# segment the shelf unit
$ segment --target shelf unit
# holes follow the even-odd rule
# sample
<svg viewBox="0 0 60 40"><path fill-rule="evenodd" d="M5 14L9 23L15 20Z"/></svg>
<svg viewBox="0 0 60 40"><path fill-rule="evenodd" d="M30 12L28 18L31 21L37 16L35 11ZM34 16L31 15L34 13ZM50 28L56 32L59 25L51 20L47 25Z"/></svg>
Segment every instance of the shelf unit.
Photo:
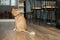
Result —
<svg viewBox="0 0 60 40"><path fill-rule="evenodd" d="M49 23L48 22L52 24L53 26L53 23L55 27L56 26L55 23L56 19L55 18L55 12L57 7L56 4L56 0L29 0L31 7L31 9L32 13L30 17L33 19L31 19L32 23L34 20L36 24L37 21L40 25L41 22L45 24Z"/></svg>
<svg viewBox="0 0 60 40"><path fill-rule="evenodd" d="M18 7L20 11L20 13L22 13L23 15L24 11L24 0L18 0Z"/></svg>
<svg viewBox="0 0 60 40"><path fill-rule="evenodd" d="M45 7L40 8L42 7L35 7L31 9L34 10L39 10L43 8L49 9L54 8L58 8L54 6L43 6Z"/></svg>

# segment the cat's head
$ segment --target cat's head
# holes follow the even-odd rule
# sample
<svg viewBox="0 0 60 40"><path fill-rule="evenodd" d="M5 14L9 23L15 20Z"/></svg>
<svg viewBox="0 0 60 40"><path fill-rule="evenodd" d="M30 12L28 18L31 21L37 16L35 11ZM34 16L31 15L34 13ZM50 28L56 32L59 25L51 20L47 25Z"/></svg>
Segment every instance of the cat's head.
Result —
<svg viewBox="0 0 60 40"><path fill-rule="evenodd" d="M19 9L17 8L12 8L11 12L13 16L15 16L19 14Z"/></svg>

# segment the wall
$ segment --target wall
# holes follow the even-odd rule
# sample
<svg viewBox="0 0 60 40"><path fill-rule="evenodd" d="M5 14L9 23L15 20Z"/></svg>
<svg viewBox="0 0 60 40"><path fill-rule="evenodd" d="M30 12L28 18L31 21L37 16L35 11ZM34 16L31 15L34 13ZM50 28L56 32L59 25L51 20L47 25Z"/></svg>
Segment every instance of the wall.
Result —
<svg viewBox="0 0 60 40"><path fill-rule="evenodd" d="M0 12L9 11L10 11L13 6L0 6Z"/></svg>

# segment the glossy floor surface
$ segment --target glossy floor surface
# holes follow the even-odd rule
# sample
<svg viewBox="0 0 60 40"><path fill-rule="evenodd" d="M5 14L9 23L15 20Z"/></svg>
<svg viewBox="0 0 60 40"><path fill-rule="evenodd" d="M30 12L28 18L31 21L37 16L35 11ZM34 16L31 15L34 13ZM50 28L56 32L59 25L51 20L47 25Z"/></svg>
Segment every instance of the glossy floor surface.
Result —
<svg viewBox="0 0 60 40"><path fill-rule="evenodd" d="M17 32L13 31L14 26L14 22L10 22L12 21L8 22L0 22L0 40L60 40L60 30L56 29L46 25L44 26L39 25L41 26L38 25L34 25L33 23L27 24L28 26L28 30L31 34L31 32L35 32L35 35L32 35L26 32Z"/></svg>

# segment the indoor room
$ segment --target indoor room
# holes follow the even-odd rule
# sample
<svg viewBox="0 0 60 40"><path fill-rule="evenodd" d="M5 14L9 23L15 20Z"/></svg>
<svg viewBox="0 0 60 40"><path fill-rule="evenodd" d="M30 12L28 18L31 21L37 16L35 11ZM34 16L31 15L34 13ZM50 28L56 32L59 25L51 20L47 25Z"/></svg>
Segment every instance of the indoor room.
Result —
<svg viewBox="0 0 60 40"><path fill-rule="evenodd" d="M0 40L60 40L60 0L0 0Z"/></svg>

